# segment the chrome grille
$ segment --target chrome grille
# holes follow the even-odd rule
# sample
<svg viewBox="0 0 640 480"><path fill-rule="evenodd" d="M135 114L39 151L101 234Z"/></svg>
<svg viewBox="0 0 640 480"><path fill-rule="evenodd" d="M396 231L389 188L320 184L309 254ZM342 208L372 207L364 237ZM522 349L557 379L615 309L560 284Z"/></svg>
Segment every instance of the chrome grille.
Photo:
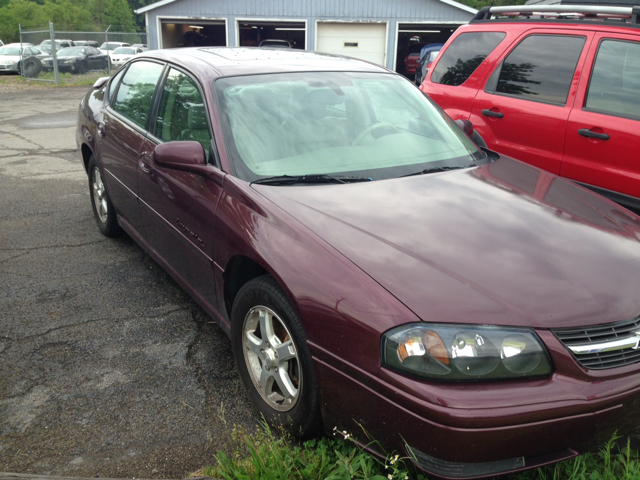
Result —
<svg viewBox="0 0 640 480"><path fill-rule="evenodd" d="M631 320L621 322L578 328L555 329L551 330L557 337L572 353L581 365L589 369L608 369L640 362L640 350L637 346L640 338L635 332L640 331L640 316ZM617 347L609 349L598 348L604 345L614 345L626 339L631 344L635 343L635 347ZM576 353L576 350L588 350L588 346L593 346L595 351L587 351L583 353Z"/></svg>

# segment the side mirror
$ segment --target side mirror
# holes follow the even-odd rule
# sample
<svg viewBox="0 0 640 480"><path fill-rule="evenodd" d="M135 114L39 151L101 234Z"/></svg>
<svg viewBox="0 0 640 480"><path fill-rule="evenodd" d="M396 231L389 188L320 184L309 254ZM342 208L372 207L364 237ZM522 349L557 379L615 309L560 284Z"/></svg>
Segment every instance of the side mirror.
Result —
<svg viewBox="0 0 640 480"><path fill-rule="evenodd" d="M196 173L200 171L200 167L206 166L206 158L204 148L199 142L193 141L174 141L157 145L152 153L153 161L158 165L162 167L185 171L188 171Z"/></svg>
<svg viewBox="0 0 640 480"><path fill-rule="evenodd" d="M471 137L473 135L473 131L474 131L472 122L468 120L464 120L460 119L461 120L456 120L455 122L467 136Z"/></svg>

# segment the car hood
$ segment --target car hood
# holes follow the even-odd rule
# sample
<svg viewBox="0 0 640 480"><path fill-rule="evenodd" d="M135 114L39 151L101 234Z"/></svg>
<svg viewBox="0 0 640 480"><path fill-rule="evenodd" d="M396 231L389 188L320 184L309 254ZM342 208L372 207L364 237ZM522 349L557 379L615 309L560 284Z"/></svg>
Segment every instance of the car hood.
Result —
<svg viewBox="0 0 640 480"><path fill-rule="evenodd" d="M322 238L373 278L424 321L522 326L545 328L598 324L633 318L640 313L640 221L635 215L580 187L523 163L508 159L501 159L496 162L467 170L345 185L283 186L252 185L255 189Z"/></svg>

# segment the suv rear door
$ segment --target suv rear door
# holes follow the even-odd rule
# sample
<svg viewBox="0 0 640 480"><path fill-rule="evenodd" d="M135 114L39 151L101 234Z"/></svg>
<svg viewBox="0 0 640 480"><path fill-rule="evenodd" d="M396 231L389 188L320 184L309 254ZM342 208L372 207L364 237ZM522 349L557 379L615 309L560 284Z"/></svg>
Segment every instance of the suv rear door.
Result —
<svg viewBox="0 0 640 480"><path fill-rule="evenodd" d="M640 208L640 163L637 159L637 154L640 125L640 37L636 35L597 33L591 47L578 90L575 105L570 114L566 134L565 154L562 162L561 175L587 184L633 197L627 198L606 192L601 192L622 204L636 208Z"/></svg>
<svg viewBox="0 0 640 480"><path fill-rule="evenodd" d="M560 33L557 29L531 29L521 36L501 58L484 84L484 88L480 87L473 103L470 119L477 130L492 149L555 173L559 175L563 152L566 123L575 99L575 93L586 56L593 32L572 30Z"/></svg>

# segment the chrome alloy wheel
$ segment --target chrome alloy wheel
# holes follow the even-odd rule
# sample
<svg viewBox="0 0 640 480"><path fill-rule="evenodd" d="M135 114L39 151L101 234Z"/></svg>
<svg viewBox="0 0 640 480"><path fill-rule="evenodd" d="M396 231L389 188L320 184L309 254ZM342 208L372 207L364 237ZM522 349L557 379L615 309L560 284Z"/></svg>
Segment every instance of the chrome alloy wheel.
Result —
<svg viewBox="0 0 640 480"><path fill-rule="evenodd" d="M95 208L99 218L102 223L106 223L108 216L108 208L106 190L98 167L94 167L93 174L92 190Z"/></svg>
<svg viewBox="0 0 640 480"><path fill-rule="evenodd" d="M298 400L302 385L302 377L297 350L290 333L284 323L275 312L265 306L258 306L250 309L245 318L243 326L243 348L245 362L254 385L264 400L271 408L282 412L291 410Z"/></svg>

